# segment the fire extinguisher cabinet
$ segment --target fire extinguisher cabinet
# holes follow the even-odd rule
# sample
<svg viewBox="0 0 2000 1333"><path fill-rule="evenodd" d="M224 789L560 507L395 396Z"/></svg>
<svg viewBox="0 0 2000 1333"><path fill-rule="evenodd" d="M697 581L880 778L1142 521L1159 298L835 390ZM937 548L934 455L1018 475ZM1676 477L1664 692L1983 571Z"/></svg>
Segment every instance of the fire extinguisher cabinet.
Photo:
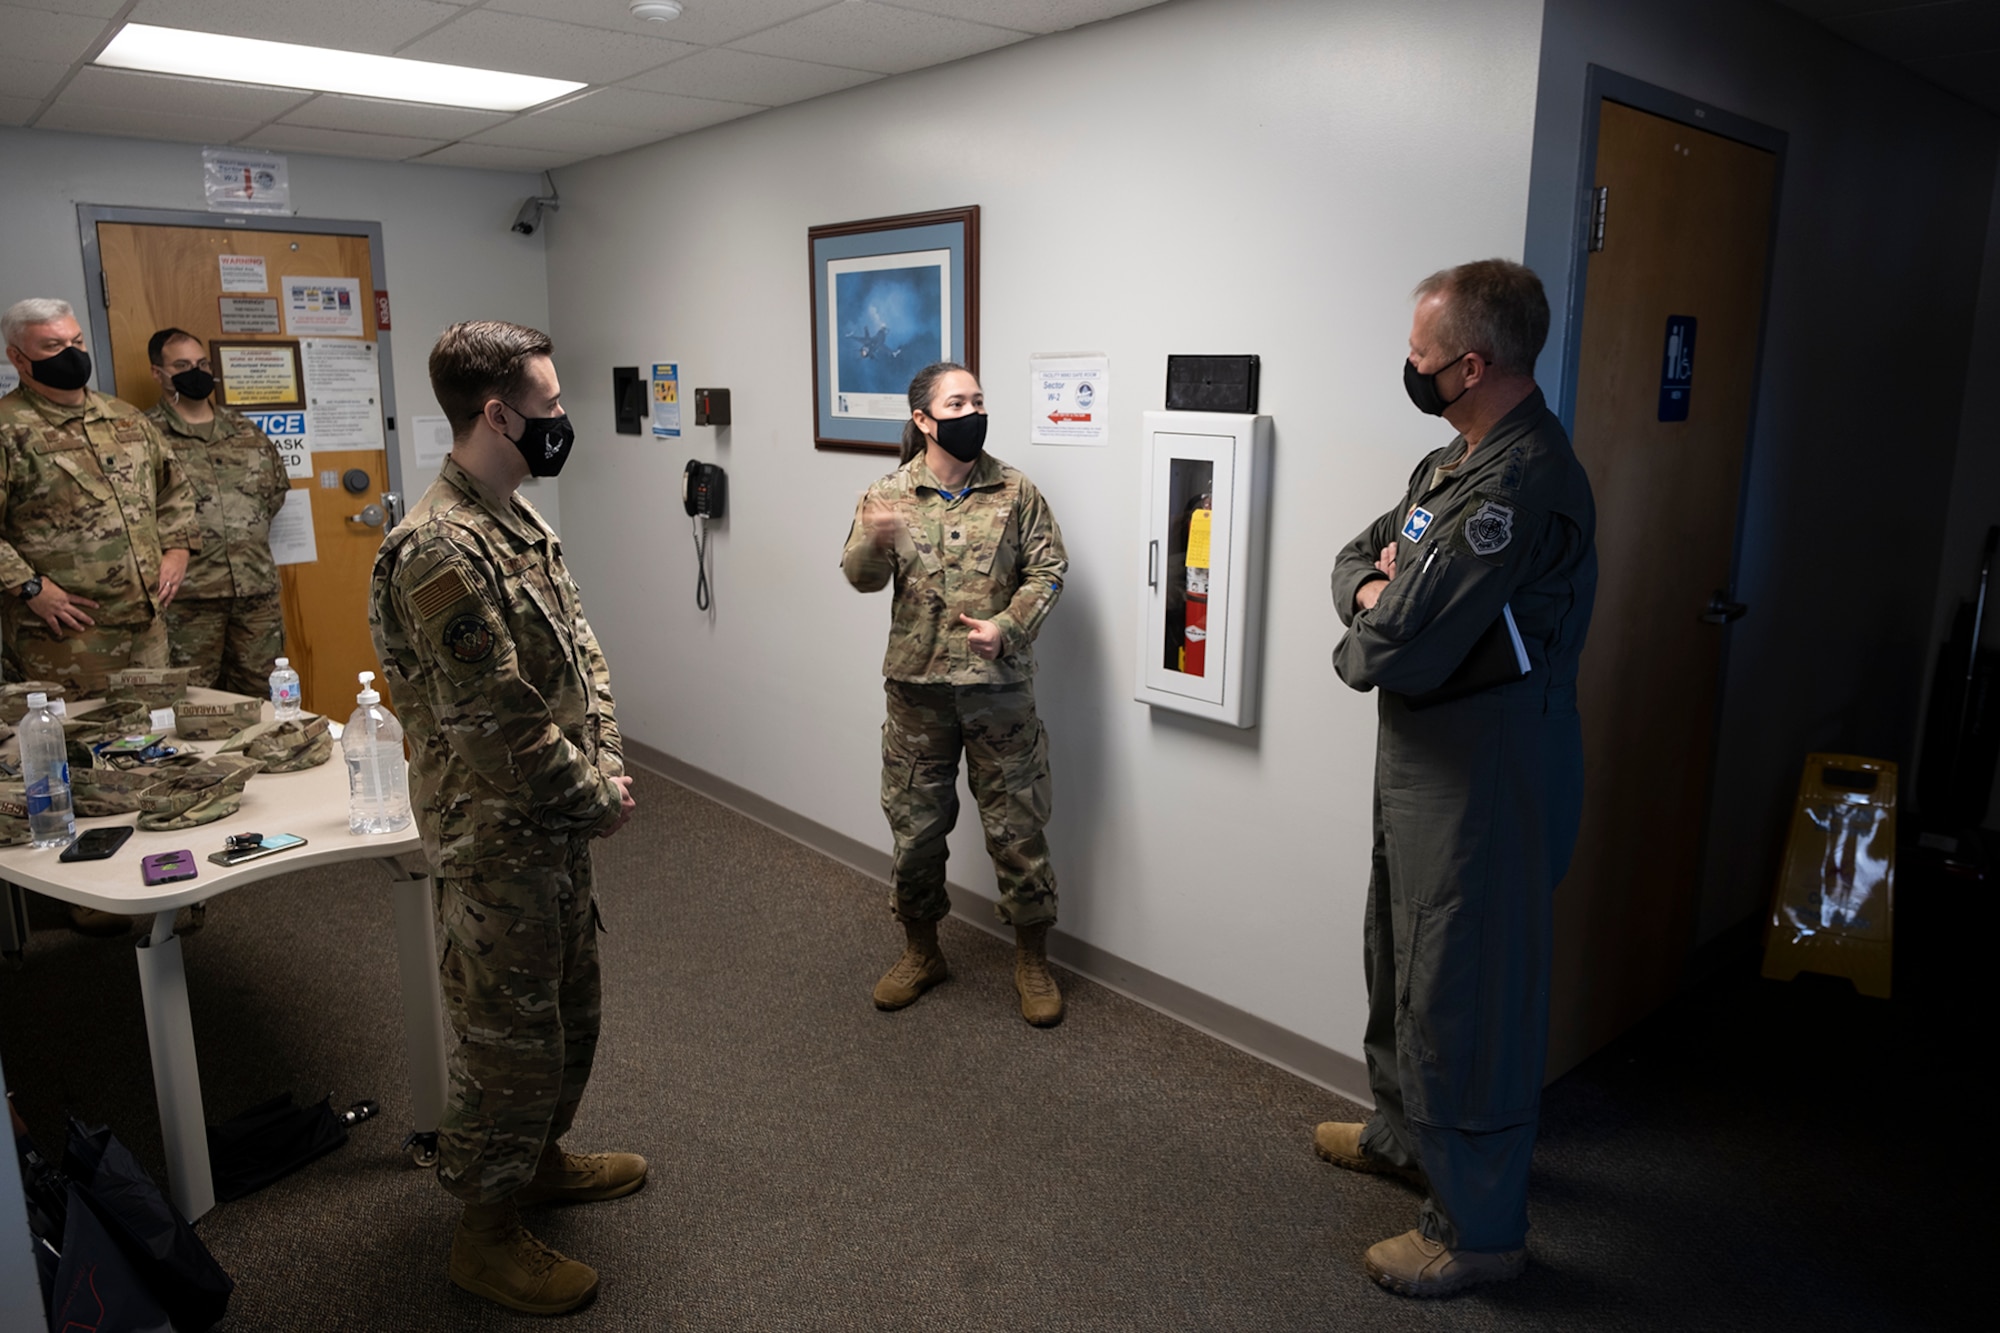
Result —
<svg viewBox="0 0 2000 1333"><path fill-rule="evenodd" d="M1151 410L1144 414L1143 532L1136 698L1145 703L1248 729L1256 723L1272 428L1269 416Z"/></svg>

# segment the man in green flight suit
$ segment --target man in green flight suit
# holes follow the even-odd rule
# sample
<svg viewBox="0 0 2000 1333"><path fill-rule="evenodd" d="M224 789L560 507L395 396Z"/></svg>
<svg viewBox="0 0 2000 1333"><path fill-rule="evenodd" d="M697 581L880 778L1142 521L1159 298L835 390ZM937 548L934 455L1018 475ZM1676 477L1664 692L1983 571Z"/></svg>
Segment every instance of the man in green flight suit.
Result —
<svg viewBox="0 0 2000 1333"><path fill-rule="evenodd" d="M193 488L202 540L201 552L191 560L181 592L166 611L170 664L191 667L190 684L263 697L285 636L278 573L269 542L269 529L291 488L283 459L263 432L240 412L211 400L217 384L201 341L181 329L156 331L148 343L149 361L162 396L147 415L172 444Z"/></svg>
<svg viewBox="0 0 2000 1333"><path fill-rule="evenodd" d="M1407 1296L1438 1296L1518 1275L1526 1265L1526 1191L1546 1055L1553 890L1566 872L1578 829L1583 764L1574 684L1595 593L1594 507L1589 481L1531 375L1550 323L1541 281L1526 267L1496 258L1442 271L1420 283L1403 380L1414 404L1454 425L1460 435L1416 467L1403 500L1341 550L1331 579L1335 609L1348 628L1333 657L1339 677L1356 690L1379 689L1374 839L1363 959L1371 1004L1364 1043L1376 1111L1366 1123L1325 1122L1314 1133L1319 1155L1348 1169L1399 1176L1426 1190L1417 1228L1369 1248L1364 1265L1379 1284ZM1510 617L1529 667L1520 674L1510 645L1498 672L1474 649Z"/></svg>
<svg viewBox="0 0 2000 1333"><path fill-rule="evenodd" d="M518 1207L534 1203L584 1203L621 1197L643 1186L648 1163L635 1153L575 1154L561 1149L590 1075L599 1034L600 992L590 840L618 832L633 810L605 662L553 531L517 490L526 476L556 476L573 442L547 335L518 325L484 320L448 327L429 356L432 387L455 436L437 481L381 545L371 588L371 630L410 747L413 803L437 886L445 1009L459 1041L450 1058L448 1102L439 1137L438 1180L466 1206L450 1250L449 1277L466 1290L517 1310L554 1315L582 1307L598 1292L597 1272L541 1243L522 1226Z"/></svg>

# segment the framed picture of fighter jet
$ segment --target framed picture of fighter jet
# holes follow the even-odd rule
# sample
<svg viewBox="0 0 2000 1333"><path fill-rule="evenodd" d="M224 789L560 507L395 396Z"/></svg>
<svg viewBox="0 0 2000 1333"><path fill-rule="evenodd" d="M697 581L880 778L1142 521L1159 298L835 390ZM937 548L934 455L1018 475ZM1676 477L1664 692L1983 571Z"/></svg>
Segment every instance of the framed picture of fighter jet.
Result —
<svg viewBox="0 0 2000 1333"><path fill-rule="evenodd" d="M964 207L809 228L816 448L896 452L908 416L907 387L917 371L939 360L952 360L978 372L978 206Z"/></svg>

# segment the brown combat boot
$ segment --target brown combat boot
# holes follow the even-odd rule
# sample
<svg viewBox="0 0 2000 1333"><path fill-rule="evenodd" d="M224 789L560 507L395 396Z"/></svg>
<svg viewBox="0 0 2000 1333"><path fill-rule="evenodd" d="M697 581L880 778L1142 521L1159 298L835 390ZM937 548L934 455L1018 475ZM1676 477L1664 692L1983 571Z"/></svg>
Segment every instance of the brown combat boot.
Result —
<svg viewBox="0 0 2000 1333"><path fill-rule="evenodd" d="M1042 1028L1057 1026L1064 1017L1064 1005L1061 993L1047 966L1046 938L1050 923L1043 922L1016 928L1017 944L1015 979L1022 1017L1031 1025Z"/></svg>
<svg viewBox="0 0 2000 1333"><path fill-rule="evenodd" d="M1358 1122L1329 1122L1317 1124L1314 1134L1314 1150L1322 1159L1349 1170L1358 1172L1393 1176L1422 1187L1426 1182L1421 1169L1396 1165L1365 1152L1360 1143L1366 1125Z"/></svg>
<svg viewBox="0 0 2000 1333"><path fill-rule="evenodd" d="M937 940L938 922L905 922L906 942L903 954L873 988L873 1001L877 1008L886 1011L898 1010L911 1004L930 988L948 979L949 970Z"/></svg>
<svg viewBox="0 0 2000 1333"><path fill-rule="evenodd" d="M455 1284L474 1294L516 1310L537 1315L565 1314L583 1307L596 1297L600 1279L593 1268L565 1257L536 1238L521 1225L516 1202L512 1197L490 1205L468 1205L453 1237L448 1275Z"/></svg>
<svg viewBox="0 0 2000 1333"><path fill-rule="evenodd" d="M1478 1285L1515 1279L1525 1270L1528 1255L1525 1249L1503 1252L1453 1251L1413 1230L1370 1246L1364 1260L1367 1271L1378 1284L1400 1295L1422 1298L1449 1296Z"/></svg>
<svg viewBox="0 0 2000 1333"><path fill-rule="evenodd" d="M575 1154L564 1151L552 1142L544 1152L532 1181L511 1197L520 1207L546 1203L559 1205L589 1203L623 1197L639 1190L647 1182L648 1164L644 1156L628 1153Z"/></svg>

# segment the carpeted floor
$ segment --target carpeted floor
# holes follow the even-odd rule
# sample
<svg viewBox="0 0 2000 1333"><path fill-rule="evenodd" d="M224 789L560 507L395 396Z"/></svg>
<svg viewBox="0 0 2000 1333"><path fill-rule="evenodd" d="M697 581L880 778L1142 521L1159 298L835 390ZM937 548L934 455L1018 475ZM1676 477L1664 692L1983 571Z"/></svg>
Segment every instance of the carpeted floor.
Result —
<svg viewBox="0 0 2000 1333"><path fill-rule="evenodd" d="M665 780L641 776L639 819L598 853L607 985L605 1044L573 1146L637 1149L654 1162L650 1185L629 1200L538 1215L539 1233L605 1274L600 1300L568 1325L593 1330L1877 1329L1952 1326L1955 1294L1978 1270L1944 1240L1976 1241L1969 1190L1941 1178L1937 1148L1969 1137L1907 1112L1912 1092L1960 1101L1967 1072L1923 1064L1964 1050L1924 1025L1926 1010L1859 1000L1837 984L1721 980L1700 989L1550 1089L1532 1192L1532 1267L1520 1282L1442 1303L1411 1303L1374 1288L1358 1265L1365 1246L1412 1224L1417 1199L1398 1183L1336 1171L1312 1156L1310 1126L1359 1108L1086 981L1069 978L1067 1023L1038 1033L1014 1015L1009 948L959 921L944 928L955 979L902 1014L878 1014L866 993L896 948L880 885ZM279 878L219 901L185 949L210 1120L282 1091L383 1104L346 1147L257 1195L217 1207L198 1230L239 1284L225 1330L481 1330L534 1324L460 1293L443 1275L455 1204L398 1149L410 1115L385 876L352 866ZM64 1110L112 1125L151 1170L163 1163L130 942L79 939L41 910L23 971L0 974L0 1048L19 1108L44 1142L58 1141Z"/></svg>

